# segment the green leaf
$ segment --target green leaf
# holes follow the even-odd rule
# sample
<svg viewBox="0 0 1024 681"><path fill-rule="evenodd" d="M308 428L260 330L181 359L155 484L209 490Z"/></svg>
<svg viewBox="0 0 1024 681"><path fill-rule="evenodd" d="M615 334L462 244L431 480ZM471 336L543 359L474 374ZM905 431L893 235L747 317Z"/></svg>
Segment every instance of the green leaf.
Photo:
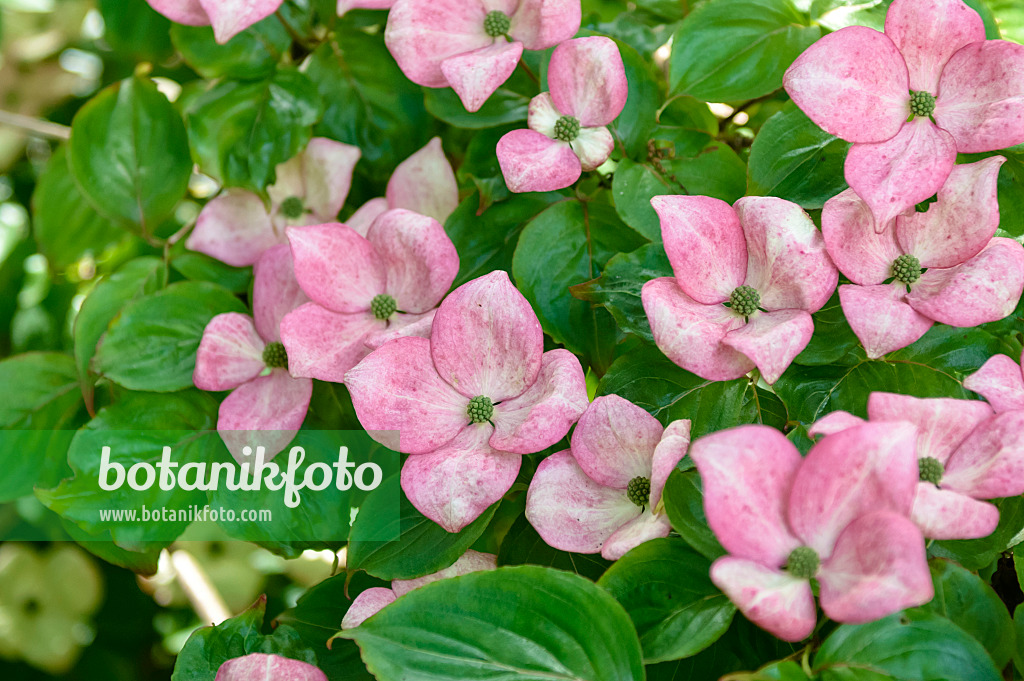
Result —
<svg viewBox="0 0 1024 681"><path fill-rule="evenodd" d="M550 546L542 539L524 515L519 515L512 525L501 544L498 559L498 565L521 565L528 564L554 568L575 573L596 581L612 564L597 554L582 554L561 551Z"/></svg>
<svg viewBox="0 0 1024 681"><path fill-rule="evenodd" d="M106 377L131 390L167 392L191 387L197 349L206 325L217 314L228 312L246 313L244 305L231 293L224 288L204 282L180 282L153 294L128 302L111 325L98 350L94 368Z"/></svg>
<svg viewBox="0 0 1024 681"><path fill-rule="evenodd" d="M131 57L136 61L144 61L162 62L173 54L173 49L167 33L172 26L171 21L151 8L146 2L126 2L122 0L99 0L97 4L104 26L103 38L115 50Z"/></svg>
<svg viewBox="0 0 1024 681"><path fill-rule="evenodd" d="M711 561L726 553L709 526L704 512L703 497L700 477L695 469L685 470L675 470L670 474L663 492L666 513L673 527L688 544Z"/></svg>
<svg viewBox="0 0 1024 681"><path fill-rule="evenodd" d="M690 96L681 95L673 97L658 114L658 125L652 133L651 139L672 142L675 157L693 156L712 142L719 132L719 122L706 103Z"/></svg>
<svg viewBox="0 0 1024 681"><path fill-rule="evenodd" d="M151 233L170 215L186 191L192 168L185 128L176 110L151 80L133 77L106 88L79 110L72 123L69 163L74 180L88 200L105 216L140 226L144 233Z"/></svg>
<svg viewBox="0 0 1024 681"><path fill-rule="evenodd" d="M688 94L705 101L720 102L755 99L781 88L783 74L795 58L821 36L821 28L806 25L806 19L789 0L717 0L702 4L689 14L675 34L670 62L670 85L672 94Z"/></svg>
<svg viewBox="0 0 1024 681"><path fill-rule="evenodd" d="M631 550L614 564L598 581L598 585L607 589L623 606L629 614L638 632L646 664L691 656L708 647L726 632L736 611L735 605L709 580L710 561L678 539L660 538L648 541Z"/></svg>
<svg viewBox="0 0 1024 681"><path fill-rule="evenodd" d="M995 16L998 23L1000 33L1004 39L1024 44L1024 7L1014 0L987 0L987 4Z"/></svg>
<svg viewBox="0 0 1024 681"><path fill-rule="evenodd" d="M613 174L612 189L616 210L624 222L644 236L653 241L661 241L661 230L659 218L650 203L652 197L660 195L684 193L682 188L670 180L654 166L644 163L636 163L628 159L622 159Z"/></svg>
<svg viewBox="0 0 1024 681"><path fill-rule="evenodd" d="M225 80L219 82L192 102L187 111L189 142L202 170L228 186L245 187L262 191L276 179L276 166L288 160L304 149L312 135L312 125L320 119L321 101L314 85L304 74L292 69L279 69L270 79L252 82Z"/></svg>
<svg viewBox="0 0 1024 681"><path fill-rule="evenodd" d="M614 122L614 127L625 149L627 155L637 158L646 158L648 140L655 125L656 115L664 97L656 75L648 62L634 48L619 40L615 40L622 58L629 89L628 103Z"/></svg>
<svg viewBox="0 0 1024 681"><path fill-rule="evenodd" d="M968 540L950 540L934 542L929 548L929 554L954 560L969 570L979 570L988 566L997 560L1002 553L1011 548L1024 537L1024 497L1018 496L995 501L1000 510L1000 519L996 529L987 537Z"/></svg>
<svg viewBox="0 0 1024 681"><path fill-rule="evenodd" d="M911 610L864 625L842 625L825 640L813 659L813 668L823 681L881 681L886 678L901 681L1000 681L1001 677L983 646L950 621L929 612Z"/></svg>
<svg viewBox="0 0 1024 681"><path fill-rule="evenodd" d="M806 347L793 361L797 364L809 366L837 364L848 366L856 363L864 359L864 354L859 341L845 318L837 291L821 309L812 315L814 327L813 335Z"/></svg>
<svg viewBox="0 0 1024 681"><path fill-rule="evenodd" d="M234 293L244 293L248 292L252 283L253 270L249 267L239 268L233 267L202 253L190 251L185 251L171 259L171 267L189 280L210 282L221 286Z"/></svg>
<svg viewBox="0 0 1024 681"><path fill-rule="evenodd" d="M272 74L282 56L291 45L291 38L276 16L270 16L239 33L224 44L216 43L212 27L175 24L170 29L171 39L187 64L203 77L210 79L225 77L245 80L264 78Z"/></svg>
<svg viewBox="0 0 1024 681"><path fill-rule="evenodd" d="M519 566L475 573L431 584L407 594L360 625L339 635L357 641L367 667L379 681L424 681L442 678L468 680L501 678L543 681L558 679L585 681L640 681L644 676L639 642L626 611L606 592L582 577L547 568Z"/></svg>
<svg viewBox="0 0 1024 681"><path fill-rule="evenodd" d="M450 566L477 540L486 528L497 506L493 505L474 521L457 533L450 533L420 513L401 491L399 476L395 475L387 479L375 490L368 495L353 524L348 549L347 567L351 570L363 570L373 576L388 580L419 578ZM393 510L398 502L400 511L397 517Z"/></svg>
<svg viewBox="0 0 1024 681"><path fill-rule="evenodd" d="M1024 214L1018 209L1024 200L1024 146L1018 145L1009 149L991 153L959 155L959 161L964 162L974 162L995 155L999 155L1007 159L1000 168L997 183L1000 217L999 230L1002 235L1018 238L1024 235Z"/></svg>
<svg viewBox="0 0 1024 681"><path fill-rule="evenodd" d="M755 138L750 151L747 192L751 195L779 197L798 204L806 209L820 209L828 199L848 188L843 173L844 161L850 144L823 131L794 105L789 104L785 109L768 119Z"/></svg>
<svg viewBox="0 0 1024 681"><path fill-rule="evenodd" d="M426 89L425 98L426 110L433 116L453 126L469 129L484 129L526 121L530 98L507 88L498 88L476 112L467 111L456 93L450 88L433 89Z"/></svg>

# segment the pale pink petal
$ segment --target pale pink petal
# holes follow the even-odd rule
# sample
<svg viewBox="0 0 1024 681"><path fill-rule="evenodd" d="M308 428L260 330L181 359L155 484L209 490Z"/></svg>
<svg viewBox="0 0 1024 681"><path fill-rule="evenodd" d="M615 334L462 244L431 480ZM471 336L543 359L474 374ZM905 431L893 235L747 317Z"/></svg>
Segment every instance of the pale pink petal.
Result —
<svg viewBox="0 0 1024 681"><path fill-rule="evenodd" d="M277 233L262 201L258 196L247 191L232 189L217 197L204 206L197 219L196 224L185 244L189 249L204 253L235 267L251 266L266 249L285 241L284 233Z"/></svg>
<svg viewBox="0 0 1024 681"><path fill-rule="evenodd" d="M205 328L197 351L193 382L199 389L214 391L230 390L260 374L266 368L262 358L265 342L256 331L252 317L238 313L223 313L212 318Z"/></svg>
<svg viewBox="0 0 1024 681"><path fill-rule="evenodd" d="M818 576L821 606L827 616L838 622L856 624L869 622L906 608L921 605L931 600L934 594L923 538L919 529L903 515L887 512L877 512L859 517L844 528L835 543L835 552L822 563Z"/></svg>
<svg viewBox="0 0 1024 681"><path fill-rule="evenodd" d="M1013 411L998 414L979 426L966 440L950 459L941 483L943 488L960 492L979 499L987 499L1018 496L1024 494L1024 411Z"/></svg>
<svg viewBox="0 0 1024 681"><path fill-rule="evenodd" d="M396 2L389 13L385 31L386 46L406 76L415 83L429 87L448 87L448 82L441 70L441 63L449 57L478 49L491 44L495 40L483 29L487 10L482 2L461 0L435 0L430 2Z"/></svg>
<svg viewBox="0 0 1024 681"><path fill-rule="evenodd" d="M872 144L854 144L848 153L844 168L845 178L850 186L869 206L875 219L875 229L880 232L895 218L936 193L942 186L954 166L957 149L953 138L926 118L918 117L904 125L896 136L886 141Z"/></svg>
<svg viewBox="0 0 1024 681"><path fill-rule="evenodd" d="M454 172L444 153L440 138L435 136L429 143L399 164L388 181L386 192L387 207L406 209L433 218L443 224L458 205L458 188ZM377 199L373 199L362 207L361 211Z"/></svg>
<svg viewBox="0 0 1024 681"><path fill-rule="evenodd" d="M883 392L872 392L868 400L868 416L873 421L907 421L918 427L917 457L931 457L946 465L951 455L977 426L992 416L993 412L988 405L980 401L945 398L922 399L906 395Z"/></svg>
<svg viewBox="0 0 1024 681"><path fill-rule="evenodd" d="M733 207L721 200L704 196L654 196L650 203L659 216L665 249L679 286L689 296L700 303L711 304L727 301L734 289L743 284L747 274L748 260L747 245L739 219Z"/></svg>
<svg viewBox="0 0 1024 681"><path fill-rule="evenodd" d="M844 314L853 331L863 346L869 358L876 359L886 354L910 345L924 335L933 324L932 319L921 314L904 302L905 290L901 285L888 284L869 286L845 285L839 286L839 295Z"/></svg>
<svg viewBox="0 0 1024 681"><path fill-rule="evenodd" d="M222 44L228 42L233 36L274 13L284 0L199 0L200 4L210 18L216 41Z"/></svg>
<svg viewBox="0 0 1024 681"><path fill-rule="evenodd" d="M380 328L370 333L364 341L369 348L376 349L388 341L404 337L417 337L429 339L431 333L433 320L437 309L433 309L423 314L417 315L396 313L389 318L386 327Z"/></svg>
<svg viewBox="0 0 1024 681"><path fill-rule="evenodd" d="M254 266L253 294L252 295L255 326L261 337L267 342L280 341L280 324L285 315L309 300L297 282L290 247L286 244L280 244L265 251Z"/></svg>
<svg viewBox="0 0 1024 681"><path fill-rule="evenodd" d="M972 539L986 537L994 531L999 522L999 509L994 505L974 499L969 496L956 491L938 488L930 482L919 482L912 511L911 518L927 538L940 540L959 539Z"/></svg>
<svg viewBox="0 0 1024 681"><path fill-rule="evenodd" d="M606 127L597 127L593 128L582 128L577 138L570 143L570 147L580 159L582 170L587 171L594 170L605 162L610 156L614 148L614 139Z"/></svg>
<svg viewBox="0 0 1024 681"><path fill-rule="evenodd" d="M892 276L892 264L903 252L896 242L894 229L888 228L879 232L874 229L874 219L868 206L851 188L826 201L821 217L823 238L828 252L838 269L855 284L878 285Z"/></svg>
<svg viewBox="0 0 1024 681"><path fill-rule="evenodd" d="M314 665L298 660L282 657L277 655L260 653L251 653L244 656L227 660L217 670L215 681L328 681L327 676Z"/></svg>
<svg viewBox="0 0 1024 681"><path fill-rule="evenodd" d="M964 387L983 396L995 411L1024 410L1024 377L1021 366L1008 356L1000 354L992 357L976 372L966 377L963 383Z"/></svg>
<svg viewBox="0 0 1024 681"><path fill-rule="evenodd" d="M317 222L335 220L344 203L350 189L354 168L361 155L360 148L329 139L319 137L311 139L304 153L305 204L312 211Z"/></svg>
<svg viewBox="0 0 1024 681"><path fill-rule="evenodd" d="M796 104L817 124L828 132L851 142L882 142L895 136L909 115L908 73L903 57L891 40L881 33L867 27L851 26L823 37L800 55L787 70L784 77L785 88Z"/></svg>
<svg viewBox="0 0 1024 681"><path fill-rule="evenodd" d="M410 501L419 511L449 532L458 532L501 498L510 489L518 474L522 460L522 456L493 450L486 442L492 429L487 423L467 426L449 443L432 452L409 456L401 471L401 485Z"/></svg>
<svg viewBox="0 0 1024 681"><path fill-rule="evenodd" d="M500 139L496 147L496 153L504 179L510 191L515 192L552 191L570 186L579 179L582 169L580 160L567 143L557 141L532 130L521 129L509 132Z"/></svg>
<svg viewBox="0 0 1024 681"><path fill-rule="evenodd" d="M978 162L955 166L938 194L937 201L931 204L925 213L914 212L897 218L897 237L903 252L917 257L922 267L949 268L964 262L980 252L995 234L1000 218L997 197L997 180L1000 167L1006 159L1000 156L994 156Z"/></svg>
<svg viewBox="0 0 1024 681"><path fill-rule="evenodd" d="M528 127L533 130L553 139L555 138L555 125L562 115L554 105L550 92L543 92L531 99L528 110Z"/></svg>
<svg viewBox="0 0 1024 681"><path fill-rule="evenodd" d="M672 528L670 523L665 515L654 515L648 507L640 516L628 522L614 532L603 545L601 551L602 557L608 560L617 560L637 546L652 539L667 537Z"/></svg>
<svg viewBox="0 0 1024 681"><path fill-rule="evenodd" d="M567 449L547 457L538 466L528 491L526 505L526 517L547 544L560 550L581 553L597 553L617 529L641 515L641 509L627 498L625 490L602 486L588 477Z"/></svg>
<svg viewBox="0 0 1024 681"><path fill-rule="evenodd" d="M473 51L452 56L442 62L440 68L450 86L455 90L467 111L476 112L487 100L514 72L523 51L522 43L497 40L491 44Z"/></svg>
<svg viewBox="0 0 1024 681"><path fill-rule="evenodd" d="M408 210L396 209L384 213L372 225L366 238L372 245L386 272L386 292L396 300L399 311L421 314L435 307L448 291L459 270L459 257L454 245L437 220Z"/></svg>
<svg viewBox="0 0 1024 681"><path fill-rule="evenodd" d="M383 262L370 242L350 228L337 223L288 228L287 232L294 260L296 277L304 292L315 302L333 311L345 313L368 311L373 297L386 292L386 270Z"/></svg>
<svg viewBox="0 0 1024 681"><path fill-rule="evenodd" d="M150 6L155 10L176 23L193 26L204 26L210 24L210 18L198 0L147 0Z"/></svg>
<svg viewBox="0 0 1024 681"><path fill-rule="evenodd" d="M775 636L787 641L798 641L810 636L817 620L813 594L809 582L752 561L726 556L715 561L711 568L711 579L730 599L748 619Z"/></svg>
<svg viewBox="0 0 1024 681"><path fill-rule="evenodd" d="M686 454L689 447L691 436L691 421L687 419L679 419L672 422L666 427L658 444L655 449L650 480L650 504L652 508L657 508L662 496L663 490L669 476Z"/></svg>
<svg viewBox="0 0 1024 681"><path fill-rule="evenodd" d="M646 282L642 289L642 301L657 347L677 365L708 380L731 380L744 375L756 366L746 355L722 343L726 334L745 325L744 319L722 305L706 305L695 301L680 289L675 278L663 277Z"/></svg>
<svg viewBox="0 0 1024 681"><path fill-rule="evenodd" d="M464 284L451 293L443 302L435 315L430 345L431 355L438 374L459 392L467 397L486 396L496 403L522 395L536 381L543 361L543 334L539 321L526 299L512 284L506 272L498 270Z"/></svg>
<svg viewBox="0 0 1024 681"><path fill-rule="evenodd" d="M392 585L395 594L399 597L413 590L433 582L464 575L479 571L492 570L497 568L497 555L479 552L468 549L464 554L457 559L452 565L437 572L419 578L404 580L393 580Z"/></svg>
<svg viewBox="0 0 1024 681"><path fill-rule="evenodd" d="M805 348L813 334L814 327L811 315L803 310L786 309L770 312L757 312L751 316L748 323L726 334L722 339L722 343L744 354L755 363L766 383L773 384L789 366L794 358Z"/></svg>
<svg viewBox="0 0 1024 681"><path fill-rule="evenodd" d="M280 336L288 356L288 369L293 376L315 378L319 380L340 383L344 382L345 374L372 351L365 342L368 335L384 326L383 322L375 318L371 312L337 313L311 302L299 307L285 316L280 325Z"/></svg>
<svg viewBox="0 0 1024 681"><path fill-rule="evenodd" d="M808 430L808 434L813 438L820 436L825 436L840 432L849 428L865 423L865 420L847 412L839 410L831 413L817 420Z"/></svg>
<svg viewBox="0 0 1024 681"><path fill-rule="evenodd" d="M628 88L624 67L618 47L611 39L600 36L573 39L562 43L552 53L547 73L549 89L556 109L565 115L575 117L583 127L605 126L613 121L621 112L627 100Z"/></svg>
<svg viewBox="0 0 1024 681"><path fill-rule="evenodd" d="M245 460L243 446L261 444L266 447L266 461L276 455L289 443L304 421L312 394L312 380L307 378L292 378L285 369L273 369L270 374L253 379L236 388L220 405L217 429L233 457L239 461Z"/></svg>
<svg viewBox="0 0 1024 681"><path fill-rule="evenodd" d="M337 0L336 13L340 17L352 9L390 9L396 0Z"/></svg>
<svg viewBox="0 0 1024 681"><path fill-rule="evenodd" d="M663 434L664 429L656 418L640 407L617 395L612 394L596 398L579 419L571 440L571 452L588 477L601 485L624 490L634 477L651 478L653 456Z"/></svg>
<svg viewBox="0 0 1024 681"><path fill-rule="evenodd" d="M424 338L409 337L390 341L374 351L346 374L345 378L359 422L368 430L400 432L401 452L418 454L432 451L450 442L469 422L467 411L468 400L457 393L437 375L430 357L430 342Z"/></svg>
<svg viewBox="0 0 1024 681"><path fill-rule="evenodd" d="M734 206L744 233L748 256L747 275L744 283L758 290L762 307L768 310L798 309L813 313L822 307L834 293L838 280L838 272L827 252L822 235L808 215L797 204L774 197L746 197L737 201Z"/></svg>
<svg viewBox="0 0 1024 681"><path fill-rule="evenodd" d="M357 627L365 620L396 600L396 594L392 589L383 587L372 587L361 592L353 601L343 618L341 624L341 629L349 629Z"/></svg>
<svg viewBox="0 0 1024 681"><path fill-rule="evenodd" d="M791 532L786 521L786 509L792 484L803 460L796 448L777 429L759 425L746 425L706 435L692 443L689 453L701 476L707 520L718 539L731 555L757 561L769 567L780 567L785 563L791 551L802 544Z"/></svg>
<svg viewBox="0 0 1024 681"><path fill-rule="evenodd" d="M885 35L892 40L904 57L909 73L909 88L914 91L923 91L934 95L938 93L939 78L946 63L953 54L962 47L971 43L985 40L985 26L980 16L960 0L895 0L889 8L885 19Z"/></svg>
<svg viewBox="0 0 1024 681"><path fill-rule="evenodd" d="M587 408L588 404L585 375L578 359L568 350L556 349L544 353L540 371L534 384L519 396L495 406L492 421L496 429L490 439L490 445L498 450L522 454L534 453L553 445L564 437Z"/></svg>
<svg viewBox="0 0 1024 681"><path fill-rule="evenodd" d="M1003 40L985 40L967 45L953 55L942 72L934 116L938 125L949 132L956 141L957 152L970 153L998 150L1024 142L1024 46Z"/></svg>
<svg viewBox="0 0 1024 681"><path fill-rule="evenodd" d="M556 45L572 38L580 28L581 20L581 3L577 0L521 0L511 17L510 36L519 41L529 50L543 50Z"/></svg>
<svg viewBox="0 0 1024 681"><path fill-rule="evenodd" d="M904 422L869 422L827 436L815 444L805 458L793 481L788 500L788 520L793 532L824 559L831 554L838 536L853 519L872 511L891 511L907 515L910 511L919 477L915 444L918 431L912 424Z"/></svg>
<svg viewBox="0 0 1024 681"><path fill-rule="evenodd" d="M362 236L366 236L372 223L382 214L388 210L388 204L386 198L382 197L377 197L366 202L349 217L345 224Z"/></svg>
<svg viewBox="0 0 1024 681"><path fill-rule="evenodd" d="M996 237L975 257L958 266L946 269L933 268L925 272L906 297L906 301L918 312L936 321L958 327L969 327L1006 318L1014 311L1024 290L1024 246L1011 239Z"/></svg>

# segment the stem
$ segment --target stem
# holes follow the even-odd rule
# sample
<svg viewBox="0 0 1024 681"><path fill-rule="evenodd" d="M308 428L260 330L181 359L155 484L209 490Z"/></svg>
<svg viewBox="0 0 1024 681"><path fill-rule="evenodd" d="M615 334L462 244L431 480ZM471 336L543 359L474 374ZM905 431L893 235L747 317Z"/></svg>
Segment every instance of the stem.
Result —
<svg viewBox="0 0 1024 681"><path fill-rule="evenodd" d="M520 60L520 64L529 77L539 86L540 85L540 81L536 74L534 73L522 58Z"/></svg>
<svg viewBox="0 0 1024 681"><path fill-rule="evenodd" d="M224 601L199 564L191 554L181 548L170 552L171 563L174 569L176 577L186 594L195 611L203 621L217 625L231 617L231 613Z"/></svg>
<svg viewBox="0 0 1024 681"><path fill-rule="evenodd" d="M274 14L285 29L293 41L297 42L302 48L310 52L316 47L307 41L305 37L301 36L294 28L284 17L278 9Z"/></svg>
<svg viewBox="0 0 1024 681"><path fill-rule="evenodd" d="M70 139L71 127L40 119L34 118L17 113L0 110L0 124L20 129L29 133L50 139L65 140Z"/></svg>

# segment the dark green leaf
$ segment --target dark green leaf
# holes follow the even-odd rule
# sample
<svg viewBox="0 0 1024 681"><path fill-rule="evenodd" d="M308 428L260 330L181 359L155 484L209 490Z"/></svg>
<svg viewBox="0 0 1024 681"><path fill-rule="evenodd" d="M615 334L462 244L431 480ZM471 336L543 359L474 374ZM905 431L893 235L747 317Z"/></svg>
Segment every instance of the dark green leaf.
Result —
<svg viewBox="0 0 1024 681"><path fill-rule="evenodd" d="M860 347L859 341L847 322L840 303L837 291L820 310L813 314L814 332L808 344L794 360L796 364L811 366L832 364L851 365L864 359L864 354Z"/></svg>
<svg viewBox="0 0 1024 681"><path fill-rule="evenodd" d="M151 8L146 2L119 0L99 0L97 4L104 23L104 38L114 50L121 52L137 61L145 60L158 62L166 59L174 52L168 34L172 24L168 19Z"/></svg>
<svg viewBox="0 0 1024 681"><path fill-rule="evenodd" d="M239 268L233 267L204 254L191 251L185 251L171 259L171 267L189 280L210 282L221 286L235 293L244 293L248 291L252 282L252 268Z"/></svg>
<svg viewBox="0 0 1024 681"><path fill-rule="evenodd" d="M243 79L258 79L271 75L281 57L293 42L277 16L270 16L243 31L224 44L219 44L215 40L212 28L208 26L190 26L175 24L171 27L170 35L175 47L190 66L203 77L212 79L223 77Z"/></svg>
<svg viewBox="0 0 1024 681"><path fill-rule="evenodd" d="M648 140L655 125L656 115L663 98L660 85L654 72L648 62L632 47L620 41L616 40L622 58L629 87L628 103L613 123L628 156L641 159L646 158Z"/></svg>
<svg viewBox="0 0 1024 681"><path fill-rule="evenodd" d="M955 560L967 569L978 570L987 567L997 560L1002 553L1010 548L1024 537L1024 497L1019 496L993 502L1000 507L1000 521L992 535L978 539L937 541L928 548L930 554Z"/></svg>
<svg viewBox="0 0 1024 681"><path fill-rule="evenodd" d="M580 554L561 551L548 545L535 530L524 515L520 515L514 522L502 542L498 557L498 565L518 565L529 564L555 568L575 573L596 581L612 563L604 559L598 554Z"/></svg>
<svg viewBox="0 0 1024 681"><path fill-rule="evenodd" d="M706 103L689 96L681 95L672 98L660 113L658 119L659 124L651 135L652 139L672 142L675 157L693 156L713 141L719 130L719 122Z"/></svg>
<svg viewBox="0 0 1024 681"><path fill-rule="evenodd" d="M675 531L679 533L687 543L711 561L726 553L708 525L704 510L700 476L694 468L686 471L678 470L672 472L667 481L663 494L663 498L667 515Z"/></svg>
<svg viewBox="0 0 1024 681"><path fill-rule="evenodd" d="M505 88L498 88L476 112L467 111L456 93L451 88L431 89L426 90L425 105L428 112L435 117L453 126L469 129L485 129L520 122L525 122L527 118L529 97Z"/></svg>

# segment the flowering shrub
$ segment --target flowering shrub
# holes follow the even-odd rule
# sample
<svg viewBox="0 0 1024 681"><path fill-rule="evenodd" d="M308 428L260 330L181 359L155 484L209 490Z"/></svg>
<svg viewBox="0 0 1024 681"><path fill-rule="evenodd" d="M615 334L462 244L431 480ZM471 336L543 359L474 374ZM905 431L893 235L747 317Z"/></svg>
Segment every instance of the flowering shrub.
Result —
<svg viewBox="0 0 1024 681"><path fill-rule="evenodd" d="M1007 0L639 0L627 4L597 0L100 0L105 49L126 58L86 100L53 112L60 144L32 143L32 235L0 240L0 277L18 312L0 311L4 479L0 485L0 537L76 541L119 574L131 569L159 602L163 580L200 580L186 589L204 626L177 640L172 681L461 679L998 681L1024 675L1024 45L1024 15ZM93 562L82 568L84 595L44 587L55 560L15 544L0 550L0 656L58 674L75 664L99 609ZM221 539L260 545L262 560L326 557L316 578L275 563L265 596L243 612L231 611L180 538L197 517L111 519L104 512L136 503L147 511L237 504L264 519L212 518Z"/></svg>

